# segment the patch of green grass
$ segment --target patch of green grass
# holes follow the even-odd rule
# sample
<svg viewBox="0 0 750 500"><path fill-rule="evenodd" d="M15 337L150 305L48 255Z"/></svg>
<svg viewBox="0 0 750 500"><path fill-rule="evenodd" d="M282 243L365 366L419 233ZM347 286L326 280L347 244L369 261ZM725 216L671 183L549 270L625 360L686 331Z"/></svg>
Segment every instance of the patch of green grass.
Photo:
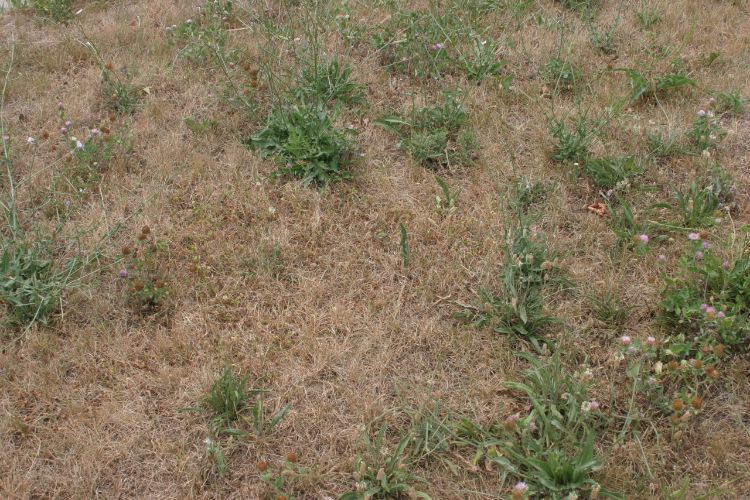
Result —
<svg viewBox="0 0 750 500"><path fill-rule="evenodd" d="M592 158L587 160L583 167L583 173L592 180L597 187L604 189L613 189L623 184L634 180L643 173L643 167L635 158L631 156L625 157L612 157Z"/></svg>
<svg viewBox="0 0 750 500"><path fill-rule="evenodd" d="M31 7L37 15L55 22L64 22L69 20L73 17L72 0L10 0L10 5L15 8Z"/></svg>
<svg viewBox="0 0 750 500"><path fill-rule="evenodd" d="M389 115L378 119L375 123L397 134L400 140L398 147L409 152L416 162L428 168L435 170L469 165L473 163L478 146L466 109L451 93L445 93L443 104L427 106L420 109L414 109L407 115Z"/></svg>
<svg viewBox="0 0 750 500"><path fill-rule="evenodd" d="M714 92L712 94L717 112L728 115L737 116L744 114L745 110L745 105L748 101L748 99L744 98L735 90L724 92Z"/></svg>
<svg viewBox="0 0 750 500"><path fill-rule="evenodd" d="M364 103L364 91L363 86L353 82L351 78L352 68L341 64L337 59L320 61L303 68L295 92L300 101L317 102L326 104L339 103L349 106Z"/></svg>
<svg viewBox="0 0 750 500"><path fill-rule="evenodd" d="M239 427L240 421L245 419L245 414L250 413L252 426L257 436L264 435L279 424L289 410L289 404L283 407L268 420L266 417L262 399L256 397L269 391L252 388L248 388L249 375L241 376L236 373L231 366L227 365L213 383L209 393L204 400L205 407L213 414L211 422L211 429L214 434L227 434L240 437L246 433Z"/></svg>
<svg viewBox="0 0 750 500"><path fill-rule="evenodd" d="M580 163L585 162L589 155L589 147L591 143L592 135L588 121L585 116L581 116L573 121L573 130L569 130L563 117L561 120L552 119L550 125L550 134L555 141L552 148L551 157L555 162Z"/></svg>
<svg viewBox="0 0 750 500"><path fill-rule="evenodd" d="M203 5L199 14L195 19L191 18L169 28L168 34L171 42L179 47L178 55L197 65L205 62L217 53L224 53L227 40L227 31L224 23L233 15L233 2L229 0L206 0Z"/></svg>
<svg viewBox="0 0 750 500"><path fill-rule="evenodd" d="M491 40L483 40L475 37L470 57L460 56L460 64L469 79L478 82L480 82L487 78L499 75L505 63L497 59L497 45Z"/></svg>
<svg viewBox="0 0 750 500"><path fill-rule="evenodd" d="M582 74L580 70L567 60L563 59L559 56L554 56L545 65L543 69L544 80L555 89L560 90L572 90L582 79Z"/></svg>

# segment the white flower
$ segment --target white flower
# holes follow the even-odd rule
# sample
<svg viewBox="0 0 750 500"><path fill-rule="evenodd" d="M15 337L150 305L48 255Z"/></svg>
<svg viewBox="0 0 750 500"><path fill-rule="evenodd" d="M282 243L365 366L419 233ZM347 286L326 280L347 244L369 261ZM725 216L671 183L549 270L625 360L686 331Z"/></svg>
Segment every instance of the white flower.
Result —
<svg viewBox="0 0 750 500"><path fill-rule="evenodd" d="M34 138L29 136L27 139L27 144L32 145L35 143L35 139Z"/></svg>
<svg viewBox="0 0 750 500"><path fill-rule="evenodd" d="M76 149L81 150L85 149L84 148L84 145L80 140L76 140Z"/></svg>

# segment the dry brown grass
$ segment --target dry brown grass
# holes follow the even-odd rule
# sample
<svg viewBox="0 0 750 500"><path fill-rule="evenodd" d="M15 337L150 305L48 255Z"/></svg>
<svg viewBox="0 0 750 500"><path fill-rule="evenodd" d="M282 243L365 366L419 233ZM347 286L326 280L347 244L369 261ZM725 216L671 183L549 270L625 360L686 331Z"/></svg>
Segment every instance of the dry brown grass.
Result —
<svg viewBox="0 0 750 500"><path fill-rule="evenodd" d="M76 210L74 225L98 224L100 231L136 213L106 251L109 263L146 223L170 248L162 263L170 278L171 296L162 316L143 318L129 308L115 269L107 268L87 288L66 294L65 317L50 327L34 326L19 342L3 343L0 364L0 495L4 498L188 498L262 498L269 493L254 465L262 459L277 463L291 450L311 472L296 492L302 498L332 498L353 486L351 464L363 426L384 413L395 426L404 425L403 407L434 399L483 423L508 413L520 404L501 391L501 382L516 378L522 366L514 355L518 342L456 321L457 302L471 302L479 283L491 283L503 261L502 236L509 223L504 194L517 176L558 181L536 226L561 253L578 291L555 298L552 312L566 321L555 333L571 367L588 357L600 376L596 390L605 400L623 371L612 364L614 336L598 333L586 298L612 285L634 308L623 329L638 337L658 330L654 318L661 286L652 258L613 259L614 237L604 221L584 212L598 194L586 181L575 181L547 157L550 146L546 116L552 108L540 72L559 40L555 32L530 20L517 30L509 10L493 16L491 36L514 43L501 51L516 90L506 95L490 83L469 86L458 76L425 84L426 93L437 96L442 87L462 86L481 147L479 164L448 176L450 187L460 192L458 211L447 219L434 212L434 176L395 149L393 136L371 124L373 118L411 103L410 92L421 93L419 85L384 71L367 45L350 50L356 81L367 84L367 123L354 113L345 118L358 127L356 180L336 185L325 195L294 182L273 182L264 177L273 170L238 141L260 124L218 102L219 71L176 60L164 29L194 15L200 1L143 0L128 2L80 2L85 12L69 25L44 24L28 12L0 14L3 40L16 39L17 59L6 99L7 128L20 145L15 149L16 177L23 178L60 156L55 105L60 99L78 123L97 124L106 118L97 66L89 50L80 44L79 24L115 68L130 68L136 88L150 87L136 113L111 125L133 143ZM565 18L573 61L591 77L613 65L635 68L648 47L672 47L691 64L713 51L721 51L723 61L715 67L693 66L701 88L657 106L638 105L624 114L612 138L621 150L641 147L640 133L650 123L689 123L711 90L735 89L750 96L748 9L744 2L650 1L663 17L649 42L627 2L617 33L617 59L601 55L589 43L585 24L557 3L544 0L533 11L547 19ZM631 498L665 498L689 477L689 497L746 498L750 491L748 360L738 359L711 396L707 410L676 440L664 421L646 425L640 440L598 450L605 463L601 481ZM272 391L267 405L276 408L291 402L292 411L271 436L224 442L229 472L219 478L205 452L208 417L179 410L198 404L226 360ZM458 477L442 466L423 466L432 498L488 498L509 493L493 471L473 472L465 455ZM722 123L731 133L716 154L739 186L737 225L747 222L749 119L747 115ZM642 195L654 202L696 174L697 160L679 159L650 170L645 182L656 189ZM622 75L603 74L583 96L595 114L627 91ZM277 246L282 269L247 272L247 263ZM201 115L217 119L219 128L200 136L184 126L184 117ZM386 11L363 4L354 5L353 21L373 24L386 18ZM231 32L231 46L249 48L252 61L260 38L249 29ZM413 263L405 270L399 256L398 223L407 226ZM35 160L21 141L44 130L52 134ZM609 24L616 18L617 2L608 2L597 18ZM573 97L564 95L553 102L557 112L577 109ZM32 188L18 193L24 210L33 204ZM286 20L279 2L250 2L259 10L268 3ZM327 49L344 53L343 42L331 37ZM44 186L49 173L42 172L29 186ZM1 60L7 60L10 43L3 43Z"/></svg>

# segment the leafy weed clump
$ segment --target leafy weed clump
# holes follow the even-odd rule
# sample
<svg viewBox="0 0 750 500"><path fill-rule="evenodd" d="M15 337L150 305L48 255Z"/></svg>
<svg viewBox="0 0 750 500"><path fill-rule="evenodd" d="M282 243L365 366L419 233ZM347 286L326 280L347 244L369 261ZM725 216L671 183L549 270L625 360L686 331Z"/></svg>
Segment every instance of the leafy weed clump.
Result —
<svg viewBox="0 0 750 500"><path fill-rule="evenodd" d="M465 419L459 422L457 435L460 440L476 448L475 461L482 458L499 467L503 484L510 475L519 480L513 490L513 498L567 498L580 495L595 498L599 495L611 498L614 494L603 489L593 476L602 467L593 449L596 440L595 425L600 409L599 402L588 398L588 385L564 370L558 353L544 361L526 353L523 357L531 366L524 374L521 382L505 382L506 387L524 396L531 405L531 410L525 417L517 413L508 416L502 421L486 429Z"/></svg>
<svg viewBox="0 0 750 500"><path fill-rule="evenodd" d="M8 318L11 325L19 326L32 324L36 322L46 324L60 308L62 291L67 288L76 266L70 266L66 269L55 269L49 252L40 245L30 247L24 244L16 245L11 242L4 242L0 263L0 303L4 303L8 312Z"/></svg>
<svg viewBox="0 0 750 500"><path fill-rule="evenodd" d="M476 306L466 306L464 311L458 315L471 321L472 325L479 327L491 326L495 332L514 336L529 342L538 350L541 350L541 342L547 342L544 333L544 328L558 320L545 313L546 291L549 286L564 283L561 271L547 248L546 242L538 236L533 235L528 224L521 223L506 237L505 262L499 278L501 291L495 292L485 287L480 290L481 302Z"/></svg>
<svg viewBox="0 0 750 500"><path fill-rule="evenodd" d="M630 68L620 68L615 70L623 72L627 75L631 90L630 97L631 101L647 100L654 99L683 90L688 87L696 87L696 82L687 75L680 72L672 73L668 73L655 77L651 77Z"/></svg>
<svg viewBox="0 0 750 500"><path fill-rule="evenodd" d="M346 132L335 127L330 113L321 104L311 104L303 102L274 108L268 118L265 127L248 139L246 143L250 148L260 153L262 157L274 157L280 166L273 175L278 177L291 176L300 179L305 186L314 185L322 188L330 183L350 178L351 174L348 168L352 160L351 146Z"/></svg>
<svg viewBox="0 0 750 500"><path fill-rule="evenodd" d="M472 164L478 147L473 129L470 125L468 113L462 104L458 102L453 94L447 93L442 104L429 106L419 109L413 109L409 115L389 115L376 120L377 124L397 134L400 140L398 147L410 153L415 162L434 170L464 166Z"/></svg>
<svg viewBox="0 0 750 500"><path fill-rule="evenodd" d="M338 500L359 500L363 498L378 499L383 500L408 495L413 498L431 499L427 494L418 490L415 484L427 482L422 478L416 475L411 470L412 461L407 449L412 441L412 435L408 433L403 436L393 450L389 453L386 438L387 427L384 423L373 438L365 434L364 441L365 452L358 455L354 461L354 473L356 484L355 490L343 494Z"/></svg>

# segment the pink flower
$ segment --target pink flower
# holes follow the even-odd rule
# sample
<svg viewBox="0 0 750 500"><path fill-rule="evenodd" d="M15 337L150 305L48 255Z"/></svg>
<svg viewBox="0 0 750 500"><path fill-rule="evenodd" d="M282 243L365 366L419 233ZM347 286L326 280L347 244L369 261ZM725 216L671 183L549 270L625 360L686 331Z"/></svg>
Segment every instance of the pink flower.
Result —
<svg viewBox="0 0 750 500"><path fill-rule="evenodd" d="M701 251L696 251L695 254L695 258L698 260L702 260L704 257L704 253Z"/></svg>
<svg viewBox="0 0 750 500"><path fill-rule="evenodd" d="M716 224L720 224L722 221L723 220L719 217L716 217L714 220L714 221Z"/></svg>
<svg viewBox="0 0 750 500"><path fill-rule="evenodd" d="M708 308L708 305L704 303L705 304L701 304L700 307L701 311L705 312Z"/></svg>
<svg viewBox="0 0 750 500"><path fill-rule="evenodd" d="M445 45L441 43L436 43L430 46L431 50L436 51L438 51L444 49Z"/></svg>
<svg viewBox="0 0 750 500"><path fill-rule="evenodd" d="M516 484L513 489L513 492L517 494L524 494L528 492L529 488L529 486L524 482L523 481L516 483Z"/></svg>
<svg viewBox="0 0 750 500"><path fill-rule="evenodd" d="M717 314L717 318L725 318L726 316L726 315L723 311L719 311Z"/></svg>
<svg viewBox="0 0 750 500"><path fill-rule="evenodd" d="M656 338L652 336L648 336L646 340L646 344L650 346L652 346L656 345Z"/></svg>
<svg viewBox="0 0 750 500"><path fill-rule="evenodd" d="M57 108L61 110L64 109L64 103L61 101L60 100L57 104Z"/></svg>
<svg viewBox="0 0 750 500"><path fill-rule="evenodd" d="M622 344L626 346L631 344L632 340L630 336L624 335L626 336L622 336L621 339Z"/></svg>
<svg viewBox="0 0 750 500"><path fill-rule="evenodd" d="M702 245L704 249L710 249L712 246L709 242L705 241L704 241Z"/></svg>
<svg viewBox="0 0 750 500"><path fill-rule="evenodd" d="M129 274L127 269L124 268L119 271L119 276L124 279L127 278L128 278Z"/></svg>
<svg viewBox="0 0 750 500"><path fill-rule="evenodd" d="M649 238L648 235L644 234L640 234L638 237L638 238L642 243L646 244L649 242Z"/></svg>
<svg viewBox="0 0 750 500"><path fill-rule="evenodd" d="M595 411L599 410L600 406L600 405L597 400L590 400L589 405L589 407L591 411Z"/></svg>
<svg viewBox="0 0 750 500"><path fill-rule="evenodd" d="M71 120L67 120L64 122L64 126L69 128L70 127L74 124L73 123Z"/></svg>
<svg viewBox="0 0 750 500"><path fill-rule="evenodd" d="M696 241L701 239L700 234L695 232L692 232L688 234L688 239L692 241Z"/></svg>
<svg viewBox="0 0 750 500"><path fill-rule="evenodd" d="M732 267L730 262L728 261L724 261L722 265L723 268L726 269L730 269Z"/></svg>
<svg viewBox="0 0 750 500"><path fill-rule="evenodd" d="M85 149L84 148L84 144L79 140L77 140L75 145L76 149L81 150Z"/></svg>
<svg viewBox="0 0 750 500"><path fill-rule="evenodd" d="M667 259L665 255L663 254L659 254L657 258L658 261L663 263L667 261Z"/></svg>
<svg viewBox="0 0 750 500"><path fill-rule="evenodd" d="M710 306L705 309L705 313L707 317L712 318L716 315L716 309L713 307Z"/></svg>
<svg viewBox="0 0 750 500"><path fill-rule="evenodd" d="M706 115L706 114L705 110L702 109L698 111L697 114L698 117L705 117Z"/></svg>

